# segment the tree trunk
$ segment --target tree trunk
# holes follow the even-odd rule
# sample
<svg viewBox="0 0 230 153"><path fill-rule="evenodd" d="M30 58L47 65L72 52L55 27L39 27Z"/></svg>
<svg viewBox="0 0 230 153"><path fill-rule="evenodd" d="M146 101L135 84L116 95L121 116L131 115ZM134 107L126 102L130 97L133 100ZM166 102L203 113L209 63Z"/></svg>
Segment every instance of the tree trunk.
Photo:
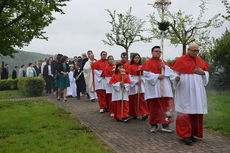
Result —
<svg viewBox="0 0 230 153"><path fill-rule="evenodd" d="M128 61L129 57L129 56L128 52L129 48L125 48L127 56L126 60Z"/></svg>
<svg viewBox="0 0 230 153"><path fill-rule="evenodd" d="M186 44L182 44L183 48L183 55L187 54L186 53Z"/></svg>

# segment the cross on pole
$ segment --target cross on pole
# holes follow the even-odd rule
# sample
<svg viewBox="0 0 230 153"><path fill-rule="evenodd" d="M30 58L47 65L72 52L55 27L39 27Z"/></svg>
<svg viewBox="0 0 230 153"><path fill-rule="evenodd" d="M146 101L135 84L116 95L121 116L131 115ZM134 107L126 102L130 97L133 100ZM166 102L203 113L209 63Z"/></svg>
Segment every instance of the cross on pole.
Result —
<svg viewBox="0 0 230 153"><path fill-rule="evenodd" d="M159 10L160 8L162 12L161 21L162 25L164 22L164 18L165 10L171 3L171 1L169 0L156 0L155 4ZM163 63L163 57L164 53L163 55L164 51L163 53L164 47L164 32L166 31L162 30L160 31L162 32L161 35L162 33L161 38L161 50L162 52L161 59ZM163 80L161 80L161 97L163 97ZM161 72L161 74L164 74L164 70L162 67Z"/></svg>
<svg viewBox="0 0 230 153"><path fill-rule="evenodd" d="M171 4L171 1L169 0L156 0L155 5L159 8L161 9L162 13L161 22L164 22L164 12L167 7Z"/></svg>

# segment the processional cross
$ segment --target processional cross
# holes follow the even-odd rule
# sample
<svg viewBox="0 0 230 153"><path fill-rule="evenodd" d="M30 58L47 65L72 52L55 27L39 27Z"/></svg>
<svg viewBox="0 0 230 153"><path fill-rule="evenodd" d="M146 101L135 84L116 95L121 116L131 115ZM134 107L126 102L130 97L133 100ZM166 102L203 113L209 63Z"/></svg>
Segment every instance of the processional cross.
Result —
<svg viewBox="0 0 230 153"><path fill-rule="evenodd" d="M169 0L156 0L155 4L154 4L159 10L160 8L162 13L161 16L161 23L159 23L159 28L161 31L161 49L162 53L161 58L163 62L164 52L163 52L164 50L164 36L165 32L168 28L169 24L168 26L169 23L167 21L167 24L164 20L165 11L171 3L171 1ZM163 97L163 80L161 80L161 97ZM162 67L161 72L162 75L164 72Z"/></svg>

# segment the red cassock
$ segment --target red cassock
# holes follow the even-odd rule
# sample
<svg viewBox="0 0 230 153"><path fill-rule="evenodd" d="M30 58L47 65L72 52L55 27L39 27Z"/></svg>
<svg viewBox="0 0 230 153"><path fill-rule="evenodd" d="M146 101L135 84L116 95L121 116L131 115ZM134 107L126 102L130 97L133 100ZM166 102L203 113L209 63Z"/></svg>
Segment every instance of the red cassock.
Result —
<svg viewBox="0 0 230 153"><path fill-rule="evenodd" d="M105 89L101 88L102 89L97 89L95 81L95 76L94 78L94 82L95 86L98 99L98 101L100 109L107 109L106 98L106 93ZM105 59L101 59L93 63L92 67L93 71L96 70L101 70L102 72L105 70L105 66L107 65L107 61L106 59L104 60ZM103 86L103 83L105 82L100 83L102 84L98 84L99 86ZM104 78L103 77L103 73L102 74L100 77Z"/></svg>
<svg viewBox="0 0 230 153"><path fill-rule="evenodd" d="M174 101L172 97L161 97L159 98L155 98L147 99L147 102L149 114L149 124L153 125L154 124L168 124L173 122L173 119L169 120L171 121L166 121L167 115L166 117L166 112L170 110L170 109L174 110ZM152 58L150 59L144 63L141 69L142 71L146 71L151 72L157 74L161 74L161 68L160 64L162 61L163 60L159 59ZM164 61L162 62L166 63L164 64L170 67L170 65ZM144 89L147 90L149 89Z"/></svg>
<svg viewBox="0 0 230 153"><path fill-rule="evenodd" d="M132 116L136 117L146 115L148 114L147 108L147 104L145 100L144 99L144 92L140 93L139 100L139 111L137 110L138 100L138 90L136 94L129 95L129 114ZM136 78L139 78L139 74L138 73L140 70L141 65L136 64L132 64L131 66L130 64L126 71L129 74L133 76L136 76ZM138 85L137 84L133 87L135 88L137 87L138 89ZM143 76L143 73L142 74Z"/></svg>
<svg viewBox="0 0 230 153"><path fill-rule="evenodd" d="M177 114L176 125L176 131L178 136L181 137L187 137L196 136L202 138L203 136L203 114L186 114L178 112ZM209 66L206 62L199 57L197 56L194 58L192 58L187 52L187 54L179 58L172 64L173 68L172 69L183 74L193 74L196 67L200 67L202 70L207 71L208 71L210 67Z"/></svg>
<svg viewBox="0 0 230 153"><path fill-rule="evenodd" d="M114 100L112 101L114 108L114 119L118 119L127 118L129 115L129 104L128 100L124 100L123 103L123 117L121 113L122 111L121 107L122 105L122 100L116 100L115 102ZM111 80L110 79L110 84L116 84L117 82L121 82L122 80L122 75L119 73L115 74L113 74ZM129 84L131 83L128 75L126 73L124 76L124 82L125 84ZM127 94L127 92L124 92L124 94ZM115 94L117 94L116 92ZM119 98L121 99L121 97ZM114 92L113 93L114 95ZM125 98L125 95L124 96Z"/></svg>
<svg viewBox="0 0 230 153"><path fill-rule="evenodd" d="M112 101L112 93L106 93L106 102L108 109L109 107L109 112L110 114L114 113L114 107ZM111 64L107 64L105 70L103 72L103 76L108 77L112 77L112 76L114 73L115 64L109 65Z"/></svg>
<svg viewBox="0 0 230 153"><path fill-rule="evenodd" d="M120 61L116 63L117 66L118 63L122 63L125 70L127 70L128 66L129 68L130 62L126 61L125 62L121 61Z"/></svg>

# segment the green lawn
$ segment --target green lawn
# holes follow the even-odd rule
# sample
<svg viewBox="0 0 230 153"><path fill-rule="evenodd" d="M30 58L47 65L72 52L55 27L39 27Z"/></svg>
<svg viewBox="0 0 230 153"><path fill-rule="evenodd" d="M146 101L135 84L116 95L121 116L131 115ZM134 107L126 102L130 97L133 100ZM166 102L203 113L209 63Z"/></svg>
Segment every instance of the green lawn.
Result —
<svg viewBox="0 0 230 153"><path fill-rule="evenodd" d="M115 152L105 144L89 129L82 125L75 119L71 113L68 113L54 105L49 101L40 99L41 100L15 101L10 101L0 102L0 152L9 153L17 152L30 153L43 153L47 152L52 153L98 153Z"/></svg>
<svg viewBox="0 0 230 153"><path fill-rule="evenodd" d="M0 91L0 99L16 98L22 98L26 96L23 96L19 90L6 90L4 91Z"/></svg>
<svg viewBox="0 0 230 153"><path fill-rule="evenodd" d="M205 115L204 122L204 127L210 129L214 130L223 134L226 135L230 136L230 94L227 93L229 92L217 92L219 93L212 92L208 92L207 96L208 98L208 113L209 114Z"/></svg>

